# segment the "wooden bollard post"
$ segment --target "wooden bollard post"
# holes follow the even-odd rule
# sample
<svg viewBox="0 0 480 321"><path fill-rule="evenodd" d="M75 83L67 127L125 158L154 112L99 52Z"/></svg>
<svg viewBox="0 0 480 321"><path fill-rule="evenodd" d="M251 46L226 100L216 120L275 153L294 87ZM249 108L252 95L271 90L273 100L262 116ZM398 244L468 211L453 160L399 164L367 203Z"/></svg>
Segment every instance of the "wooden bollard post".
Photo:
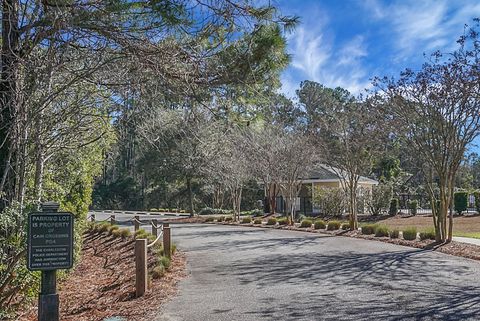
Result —
<svg viewBox="0 0 480 321"><path fill-rule="evenodd" d="M136 293L136 297L140 297L144 295L147 289L148 284L147 275L147 239L135 239L135 260L136 274L135 281Z"/></svg>
<svg viewBox="0 0 480 321"><path fill-rule="evenodd" d="M140 227L139 220L139 216L135 216L134 219L135 217L134 224L134 229L136 233L138 231Z"/></svg>
<svg viewBox="0 0 480 321"><path fill-rule="evenodd" d="M157 219L153 219L151 223L152 225L152 234L155 238L155 240L158 236L158 223Z"/></svg>
<svg viewBox="0 0 480 321"><path fill-rule="evenodd" d="M164 223L163 226L163 241L164 255L169 258L171 258L171 231L168 223Z"/></svg>
<svg viewBox="0 0 480 321"><path fill-rule="evenodd" d="M114 225L115 223L115 215L111 215L110 217L110 221L111 225Z"/></svg>

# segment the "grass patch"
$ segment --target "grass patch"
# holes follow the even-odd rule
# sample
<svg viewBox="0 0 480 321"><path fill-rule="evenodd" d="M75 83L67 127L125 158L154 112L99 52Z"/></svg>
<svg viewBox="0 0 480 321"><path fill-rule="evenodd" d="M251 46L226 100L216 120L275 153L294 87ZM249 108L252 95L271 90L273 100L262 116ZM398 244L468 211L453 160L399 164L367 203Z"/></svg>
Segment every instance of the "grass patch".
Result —
<svg viewBox="0 0 480 321"><path fill-rule="evenodd" d="M455 232L454 231L453 236L460 237L464 237L471 238L480 239L480 232Z"/></svg>

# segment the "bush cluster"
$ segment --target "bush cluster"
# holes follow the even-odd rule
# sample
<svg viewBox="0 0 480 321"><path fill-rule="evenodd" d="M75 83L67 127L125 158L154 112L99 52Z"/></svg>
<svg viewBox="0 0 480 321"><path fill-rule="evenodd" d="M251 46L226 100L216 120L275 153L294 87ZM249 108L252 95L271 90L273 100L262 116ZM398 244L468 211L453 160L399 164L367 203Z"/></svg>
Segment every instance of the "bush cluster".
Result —
<svg viewBox="0 0 480 321"><path fill-rule="evenodd" d="M324 221L320 219L314 221L314 229L318 230L319 229L324 229L326 228L326 224L325 221Z"/></svg>
<svg viewBox="0 0 480 321"><path fill-rule="evenodd" d="M230 214L231 212L231 210L219 209L215 209L208 207L201 209L198 214L201 215L207 215Z"/></svg>
<svg viewBox="0 0 480 321"><path fill-rule="evenodd" d="M278 224L283 226L288 224L288 218L285 217L283 218L278 219Z"/></svg>
<svg viewBox="0 0 480 321"><path fill-rule="evenodd" d="M217 222L221 222L225 221L225 217L223 216L221 216L217 218Z"/></svg>
<svg viewBox="0 0 480 321"><path fill-rule="evenodd" d="M417 236L417 231L416 227L409 227L403 231L403 238L406 240L415 240Z"/></svg>
<svg viewBox="0 0 480 321"><path fill-rule="evenodd" d="M435 240L435 238L436 234L433 228L419 233L419 236L420 240L427 240L427 239L431 240Z"/></svg>
<svg viewBox="0 0 480 321"><path fill-rule="evenodd" d="M254 224L258 225L262 224L262 219L258 219L258 218L254 220Z"/></svg>
<svg viewBox="0 0 480 321"><path fill-rule="evenodd" d="M387 237L389 236L389 232L388 227L379 225L375 227L375 237Z"/></svg>
<svg viewBox="0 0 480 321"><path fill-rule="evenodd" d="M394 230L390 230L389 233L390 238L394 239L398 239L399 237L399 230L397 229L392 229Z"/></svg>
<svg viewBox="0 0 480 321"><path fill-rule="evenodd" d="M205 220L205 222L214 222L214 217L210 216L211 217L207 217Z"/></svg>
<svg viewBox="0 0 480 321"><path fill-rule="evenodd" d="M312 220L309 219L305 219L301 221L300 226L302 228L311 228L313 223L312 224Z"/></svg>
<svg viewBox="0 0 480 321"><path fill-rule="evenodd" d="M367 235L371 235L375 233L376 224L367 224L363 226L362 225L361 230L362 234Z"/></svg>
<svg viewBox="0 0 480 321"><path fill-rule="evenodd" d="M244 217L243 219L242 217L241 224L247 224L252 222L252 218L250 217Z"/></svg>
<svg viewBox="0 0 480 321"><path fill-rule="evenodd" d="M341 223L341 222L334 220L330 221L329 221L327 225L327 229L328 231L332 231L340 229Z"/></svg>
<svg viewBox="0 0 480 321"><path fill-rule="evenodd" d="M233 221L233 217L232 216L228 216L226 217L225 218L225 222L228 222Z"/></svg>
<svg viewBox="0 0 480 321"><path fill-rule="evenodd" d="M272 217L268 219L266 225L276 225L277 223L277 219L273 217Z"/></svg>
<svg viewBox="0 0 480 321"><path fill-rule="evenodd" d="M348 222L346 222L342 224L341 227L342 230L349 230L350 228L350 223Z"/></svg>

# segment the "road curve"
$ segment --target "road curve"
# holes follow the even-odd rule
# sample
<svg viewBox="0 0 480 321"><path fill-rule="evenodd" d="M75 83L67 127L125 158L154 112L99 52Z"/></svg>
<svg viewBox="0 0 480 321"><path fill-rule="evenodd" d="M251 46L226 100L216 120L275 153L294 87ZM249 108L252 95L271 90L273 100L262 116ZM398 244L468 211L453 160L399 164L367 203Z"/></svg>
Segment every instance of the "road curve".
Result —
<svg viewBox="0 0 480 321"><path fill-rule="evenodd" d="M156 321L203 321L300 320L480 320L480 262L433 252L379 242L343 237L332 237L300 232L229 226L196 224L192 225L174 225L172 229L174 242L187 254L189 277L179 283L179 294L164 306Z"/></svg>

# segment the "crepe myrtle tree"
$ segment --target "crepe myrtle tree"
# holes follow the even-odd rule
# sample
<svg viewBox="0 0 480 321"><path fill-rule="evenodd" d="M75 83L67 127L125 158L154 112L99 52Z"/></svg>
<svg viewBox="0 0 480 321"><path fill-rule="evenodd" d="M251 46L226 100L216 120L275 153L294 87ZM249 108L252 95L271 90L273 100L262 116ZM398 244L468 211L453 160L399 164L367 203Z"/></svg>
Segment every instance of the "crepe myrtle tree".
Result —
<svg viewBox="0 0 480 321"><path fill-rule="evenodd" d="M369 174L374 159L381 153L385 134L382 128L382 119L370 101L361 97L357 98L353 96L346 90L342 88L332 89L311 81L302 82L301 88L297 92L301 104L305 106L307 123L306 130L315 140L323 161L328 164L339 177L348 200L347 207L349 215L350 227L353 231L358 228L357 209L357 196L360 176Z"/></svg>
<svg viewBox="0 0 480 321"><path fill-rule="evenodd" d="M245 139L245 157L248 161L250 171L255 179L263 184L265 192L266 201L268 202L270 214L274 214L276 210L276 199L280 192L281 171L278 169L281 165L282 155L282 144L284 143L282 139L283 131L282 127L274 125L268 125L261 123L254 123L243 130L243 135Z"/></svg>
<svg viewBox="0 0 480 321"><path fill-rule="evenodd" d="M313 148L308 136L302 133L286 131L288 132L281 133L280 160L278 164L278 169L280 177L279 184L282 194L285 198L287 211L290 218L290 224L294 222L296 200L302 187L302 182L301 178L308 174L308 172L313 166L316 158L315 155L315 149Z"/></svg>
<svg viewBox="0 0 480 321"><path fill-rule="evenodd" d="M419 71L405 70L398 79L385 78L376 80L375 85L382 91L377 96L381 104L391 115L403 130L402 135L409 140L415 154L425 162L421 169L424 171L430 197L436 238L440 242L451 241L452 237L453 222L452 211L447 222L448 210L452 204L455 178L459 167L464 157L466 149L480 133L480 57L479 20L475 19L475 26L466 28L465 35L459 39L459 49L447 55L436 52Z"/></svg>

